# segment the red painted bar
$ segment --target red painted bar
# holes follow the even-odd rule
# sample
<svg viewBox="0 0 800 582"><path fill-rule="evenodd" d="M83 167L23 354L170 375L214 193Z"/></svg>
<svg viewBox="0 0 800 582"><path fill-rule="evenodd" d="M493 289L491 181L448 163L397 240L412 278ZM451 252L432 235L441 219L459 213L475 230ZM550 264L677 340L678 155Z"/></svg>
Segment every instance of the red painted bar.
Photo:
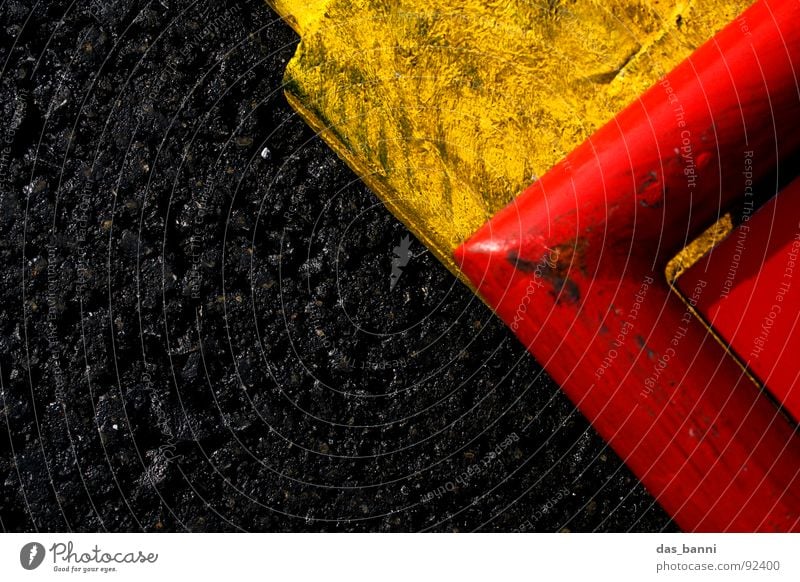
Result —
<svg viewBox="0 0 800 582"><path fill-rule="evenodd" d="M794 531L800 527L800 440L789 422L760 391L666 283L663 272L667 262L744 191L745 155L751 157L749 170L757 181L775 183L777 161L799 150L800 101L794 63L800 64L800 2L760 0L495 216L455 253L456 259L475 286L685 531ZM707 287L699 286L688 293L694 302L701 298Z"/></svg>
<svg viewBox="0 0 800 582"><path fill-rule="evenodd" d="M677 286L687 296L700 281L706 281L708 288L697 303L696 309L794 418L800 419L800 314L800 178L753 214L752 195L742 215L747 219L722 242L678 279Z"/></svg>

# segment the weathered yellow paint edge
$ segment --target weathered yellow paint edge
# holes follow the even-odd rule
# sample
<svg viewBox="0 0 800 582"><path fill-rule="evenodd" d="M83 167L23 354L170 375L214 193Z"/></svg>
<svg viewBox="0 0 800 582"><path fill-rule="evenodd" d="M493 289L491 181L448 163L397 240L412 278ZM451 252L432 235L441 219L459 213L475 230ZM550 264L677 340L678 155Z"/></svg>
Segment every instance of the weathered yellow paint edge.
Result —
<svg viewBox="0 0 800 582"><path fill-rule="evenodd" d="M375 194L394 216L399 219L438 260L448 268L448 270L472 290L477 292L468 278L456 267L451 254L445 254L423 230L419 229L412 216L407 215L403 208L394 202L395 195L390 187L364 163L341 144L338 137L308 108L295 96L290 91L284 91L285 97L290 105L311 128L357 175Z"/></svg>
<svg viewBox="0 0 800 582"><path fill-rule="evenodd" d="M324 12L324 8L328 4L329 0L303 0L299 2L296 0L266 0L266 3L287 23L300 35L307 31L310 27Z"/></svg>

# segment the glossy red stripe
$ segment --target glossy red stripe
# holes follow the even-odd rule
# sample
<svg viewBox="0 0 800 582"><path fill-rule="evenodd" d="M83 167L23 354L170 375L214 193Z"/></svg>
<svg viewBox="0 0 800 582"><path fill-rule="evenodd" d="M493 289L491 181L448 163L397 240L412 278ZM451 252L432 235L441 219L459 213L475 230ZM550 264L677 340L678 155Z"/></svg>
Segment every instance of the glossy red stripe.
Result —
<svg viewBox="0 0 800 582"><path fill-rule="evenodd" d="M482 294L681 526L687 530L785 531L797 529L800 511L800 443L791 426L667 286L663 273L667 261L732 201L742 196L744 156L751 156L754 177L774 188L778 161L798 150L800 109L794 62L800 66L800 5L797 1L761 0L506 207L454 253L457 261ZM701 296L707 287L700 286L690 292Z"/></svg>

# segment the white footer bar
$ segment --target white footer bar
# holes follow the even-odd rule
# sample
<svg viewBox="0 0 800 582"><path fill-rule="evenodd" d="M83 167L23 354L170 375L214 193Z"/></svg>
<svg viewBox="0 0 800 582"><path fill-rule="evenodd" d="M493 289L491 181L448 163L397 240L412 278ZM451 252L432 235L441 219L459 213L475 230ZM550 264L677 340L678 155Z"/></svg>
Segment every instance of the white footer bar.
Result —
<svg viewBox="0 0 800 582"><path fill-rule="evenodd" d="M410 582L436 580L463 582L513 581L517 580L588 579L595 577L617 581L680 580L800 580L800 536L735 534L724 535L638 534L585 535L581 534L395 534L387 535L341 534L0 534L0 580L89 580L128 581L249 580L335 582Z"/></svg>

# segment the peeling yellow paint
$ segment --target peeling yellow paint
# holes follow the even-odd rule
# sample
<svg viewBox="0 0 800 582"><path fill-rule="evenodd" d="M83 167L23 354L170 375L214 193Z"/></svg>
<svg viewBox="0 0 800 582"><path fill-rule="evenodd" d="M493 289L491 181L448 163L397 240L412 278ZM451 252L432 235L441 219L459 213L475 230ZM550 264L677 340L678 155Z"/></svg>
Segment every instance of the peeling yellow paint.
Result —
<svg viewBox="0 0 800 582"><path fill-rule="evenodd" d="M751 0L607 0L427 0L269 0L275 9L301 33L302 41L286 72L286 91L291 103L388 206L454 273L459 274L451 258L451 251L531 183L748 6Z"/></svg>
<svg viewBox="0 0 800 582"><path fill-rule="evenodd" d="M665 269L666 279L676 292L680 293L675 286L677 279L687 271L712 249L730 235L734 229L733 221L730 214L726 213L719 220L696 239L692 241L675 257L668 263Z"/></svg>

